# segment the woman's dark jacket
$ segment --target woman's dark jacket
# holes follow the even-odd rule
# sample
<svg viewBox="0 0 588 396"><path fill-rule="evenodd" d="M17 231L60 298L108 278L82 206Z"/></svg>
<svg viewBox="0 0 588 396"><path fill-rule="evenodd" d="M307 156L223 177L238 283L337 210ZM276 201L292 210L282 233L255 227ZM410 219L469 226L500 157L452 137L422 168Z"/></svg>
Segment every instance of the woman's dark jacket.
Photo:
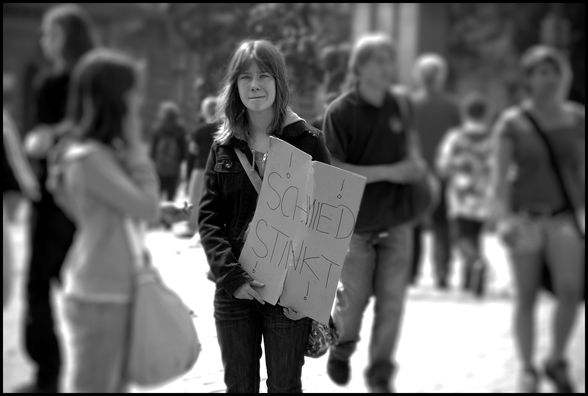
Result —
<svg viewBox="0 0 588 396"><path fill-rule="evenodd" d="M199 232L213 276L216 280L217 288L222 288L231 295L241 286L252 279L237 261L245 241L245 231L255 212L258 194L246 174L233 149L240 148L252 163L252 153L244 140L233 137L225 144L214 143L212 147L206 164L204 186L199 208ZM312 156L313 160L330 164L330 155L324 141L322 132L309 125L302 119L284 127L279 138Z"/></svg>

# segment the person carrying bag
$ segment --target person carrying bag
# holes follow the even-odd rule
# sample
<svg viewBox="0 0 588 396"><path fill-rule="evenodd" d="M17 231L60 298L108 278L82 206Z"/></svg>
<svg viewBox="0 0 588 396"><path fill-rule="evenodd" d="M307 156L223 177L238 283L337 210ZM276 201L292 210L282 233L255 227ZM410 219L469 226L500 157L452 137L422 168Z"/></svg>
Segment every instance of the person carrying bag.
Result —
<svg viewBox="0 0 588 396"><path fill-rule="evenodd" d="M543 373L559 393L573 393L575 388L570 372L566 351L582 299L585 286L584 202L585 198L585 110L582 104L568 100L571 70L567 57L555 48L544 45L535 45L526 50L521 58L521 82L526 92L520 103L506 109L498 116L493 132L495 139L495 158L491 189L496 206L494 215L498 236L503 243L512 268L514 288L513 335L520 365L519 380L519 391L523 393L535 393L539 391ZM556 297L550 332L553 339L540 373L535 362L535 321L537 297L547 269Z"/></svg>
<svg viewBox="0 0 588 396"><path fill-rule="evenodd" d="M573 218L575 227L578 234L582 239L585 239L585 202L581 202L572 198L573 196L566 183L564 176L564 171L560 165L557 157L552 148L552 145L547 135L533 115L527 109L523 109L523 114L531 124L540 139L544 144L559 185L568 207L573 209L574 214ZM541 286L551 294L555 294L550 272L546 264L543 263ZM583 293L582 295L585 302L586 290L586 285L584 280ZM585 280L585 266L584 269L584 274L581 278Z"/></svg>
<svg viewBox="0 0 588 396"><path fill-rule="evenodd" d="M149 255L143 246L143 235L142 226L133 223L131 219L125 219L125 229L133 252L135 267L135 280L130 333L130 342L127 369L129 382L142 386L157 386L177 378L190 370L196 362L201 350L199 339L194 325L191 311L174 291L166 287L157 271L150 262Z"/></svg>
<svg viewBox="0 0 588 396"><path fill-rule="evenodd" d="M338 336L332 317L329 320L328 326L313 319L312 321L308 339L304 354L305 356L313 358L318 358L324 355L328 350L330 346L336 343ZM244 153L240 149L236 148L234 150L249 179L254 187L258 195L260 193L262 184L262 179L252 166L248 161Z"/></svg>

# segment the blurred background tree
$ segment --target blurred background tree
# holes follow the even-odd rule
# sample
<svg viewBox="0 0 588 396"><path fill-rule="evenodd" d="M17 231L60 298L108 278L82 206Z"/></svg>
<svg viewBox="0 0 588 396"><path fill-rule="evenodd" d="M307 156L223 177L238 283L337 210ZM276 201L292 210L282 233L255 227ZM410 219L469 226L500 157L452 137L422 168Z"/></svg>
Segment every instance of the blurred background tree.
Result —
<svg viewBox="0 0 588 396"><path fill-rule="evenodd" d="M200 84L199 88L204 96L216 93L220 87L220 83L224 74L224 68L237 42L247 36L247 27L245 22L248 17L249 10L254 3L166 3L165 9L172 27L183 40L188 50L197 54L200 59Z"/></svg>
<svg viewBox="0 0 588 396"><path fill-rule="evenodd" d="M187 47L201 58L200 72L202 79L201 88L205 95L216 93L219 89L231 55L237 44L246 38L271 40L283 52L289 72L290 83L293 94L293 104L302 107L302 113L311 113L318 90L322 90L326 80L331 81L331 72L340 73L334 65L325 64L323 50L346 42L350 39L350 24L341 21L349 21L351 4L324 3L165 3L164 8L170 20L170 24L184 41Z"/></svg>

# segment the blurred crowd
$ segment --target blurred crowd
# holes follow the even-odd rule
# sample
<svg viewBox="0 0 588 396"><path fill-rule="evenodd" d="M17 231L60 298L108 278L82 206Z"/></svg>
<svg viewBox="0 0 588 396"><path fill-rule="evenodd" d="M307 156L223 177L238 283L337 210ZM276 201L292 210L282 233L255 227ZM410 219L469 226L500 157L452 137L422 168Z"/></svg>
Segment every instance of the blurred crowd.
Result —
<svg viewBox="0 0 588 396"><path fill-rule="evenodd" d="M569 100L571 73L567 57L555 48L538 44L526 50L520 60L520 85L525 93L520 102L503 109L494 109L485 92L473 91L459 97L447 91L448 61L436 53L422 53L413 65L414 86L397 85L397 45L385 34L368 34L356 40L347 62L348 79L325 95L324 104L314 119L306 121L291 110L285 60L275 45L262 39L237 42L220 92L201 100L196 128L188 129L179 105L172 100L162 101L154 125L142 125L139 114L146 94L138 61L124 53L101 46L90 15L77 5L58 5L43 15L40 42L49 66L35 81L33 129L20 133L5 108L3 112L3 305L13 298L13 243L10 230L20 206L29 204L29 248L24 294L23 349L36 367L32 379L14 392L120 392L129 389L124 369L133 296L133 267L123 220L164 229L205 250L210 269L207 277L216 284L214 315L228 392L259 392L260 341L264 338L269 391L301 392L301 369L311 321L289 308L264 303L257 291L262 286L241 269L237 259L258 199L250 175L263 179L270 135L280 137L320 161L363 175L368 180L331 314L339 338L330 346L326 371L333 382L343 385L350 381L350 362L359 339L363 313L371 296L376 302L365 377L371 392L394 392L395 360L407 290L420 282L424 232L432 236L431 260L437 289L449 290L456 261L463 262L460 289L481 299L485 297L492 263L483 253L482 234L495 232L505 244L512 267L514 294L513 336L520 365L518 376L520 392L536 392L543 377L549 379L560 392L573 392L566 350L585 292L584 258L585 106ZM550 353L539 368L536 362L534 314L538 291L548 286L556 299ZM50 297L57 287L64 291L64 312L53 308ZM64 364L73 367L71 378L63 384ZM67 334L58 334L56 322L63 323Z"/></svg>

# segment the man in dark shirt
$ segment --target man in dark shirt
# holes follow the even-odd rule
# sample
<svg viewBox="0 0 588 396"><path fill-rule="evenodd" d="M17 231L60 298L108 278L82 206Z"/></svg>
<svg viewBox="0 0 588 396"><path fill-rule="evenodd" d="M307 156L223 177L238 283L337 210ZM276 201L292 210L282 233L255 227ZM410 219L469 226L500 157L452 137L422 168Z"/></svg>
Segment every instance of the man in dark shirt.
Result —
<svg viewBox="0 0 588 396"><path fill-rule="evenodd" d="M338 343L331 348L326 371L336 384L346 384L350 377L350 359L358 342L363 313L371 296L375 296L375 311L373 328L369 349L369 363L365 373L369 390L375 392L392 392L391 381L395 367L393 360L400 327L410 266L410 255L412 247L412 227L400 220L400 200L404 184L411 183L425 176L426 170L413 138L404 124L397 98L391 94L390 88L395 78L396 52L394 45L388 36L377 34L361 38L355 46L350 59L351 88L332 102L326 110L324 128L327 145L332 155L334 165L366 177L367 181L349 251L342 270L340 287L337 293L333 318L339 334Z"/></svg>
<svg viewBox="0 0 588 396"><path fill-rule="evenodd" d="M423 157L431 169L435 169L435 159L439 144L447 131L462 124L457 102L444 92L447 66L443 58L435 54L424 54L416 60L415 72L418 88L412 96L415 126L419 134ZM451 254L451 247L450 228L447 216L445 193L446 189L446 182L441 175L437 174L440 185L439 203L431 215L430 222L432 237L432 261L437 288L446 289L449 285ZM424 229L424 224L419 224L414 229L414 249L412 260L411 282L416 285L422 256L421 249L422 234Z"/></svg>

